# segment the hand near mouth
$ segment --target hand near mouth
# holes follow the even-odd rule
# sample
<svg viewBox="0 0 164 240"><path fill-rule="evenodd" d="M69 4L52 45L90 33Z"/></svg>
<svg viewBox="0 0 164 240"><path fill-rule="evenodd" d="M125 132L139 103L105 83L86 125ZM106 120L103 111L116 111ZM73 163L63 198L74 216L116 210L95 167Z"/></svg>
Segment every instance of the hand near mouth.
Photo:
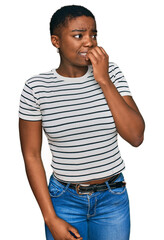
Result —
<svg viewBox="0 0 164 240"><path fill-rule="evenodd" d="M88 51L86 57L86 61L89 61L90 59L93 68L93 72L95 79L98 83L106 83L104 82L109 81L109 75L108 71L109 63L109 57L108 55L102 47L100 47L96 46L96 47Z"/></svg>

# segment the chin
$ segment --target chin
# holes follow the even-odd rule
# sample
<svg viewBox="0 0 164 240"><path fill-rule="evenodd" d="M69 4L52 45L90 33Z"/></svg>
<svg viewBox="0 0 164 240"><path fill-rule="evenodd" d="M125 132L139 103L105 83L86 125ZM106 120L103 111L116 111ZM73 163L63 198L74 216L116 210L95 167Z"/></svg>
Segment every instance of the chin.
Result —
<svg viewBox="0 0 164 240"><path fill-rule="evenodd" d="M84 65L82 66L87 66L92 64L90 60L87 60L86 62L86 59Z"/></svg>
<svg viewBox="0 0 164 240"><path fill-rule="evenodd" d="M81 67L86 67L90 65L91 65L91 61L89 60L85 61L87 60L82 60L84 61L77 61L74 65Z"/></svg>

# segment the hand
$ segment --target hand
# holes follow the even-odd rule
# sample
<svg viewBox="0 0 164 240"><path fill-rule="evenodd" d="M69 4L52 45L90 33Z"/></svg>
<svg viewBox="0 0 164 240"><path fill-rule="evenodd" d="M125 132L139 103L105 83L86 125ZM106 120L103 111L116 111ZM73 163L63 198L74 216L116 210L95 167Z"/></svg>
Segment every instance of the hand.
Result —
<svg viewBox="0 0 164 240"><path fill-rule="evenodd" d="M74 239L82 240L82 238L78 232L78 230L62 219L57 217L50 222L52 223L47 224L47 225L53 236L55 240L76 240ZM73 236L70 232L71 231L76 237Z"/></svg>
<svg viewBox="0 0 164 240"><path fill-rule="evenodd" d="M109 75L108 71L109 63L109 57L108 55L102 47L100 47L96 46L96 47L88 51L86 58L86 60L90 60L93 67L93 71L95 79L98 83L103 83L107 81L109 81Z"/></svg>

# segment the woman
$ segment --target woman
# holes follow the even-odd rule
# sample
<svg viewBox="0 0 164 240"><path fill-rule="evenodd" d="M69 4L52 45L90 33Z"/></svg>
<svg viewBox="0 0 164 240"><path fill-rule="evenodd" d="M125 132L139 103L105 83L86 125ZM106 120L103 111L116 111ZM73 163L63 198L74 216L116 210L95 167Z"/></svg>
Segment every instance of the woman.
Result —
<svg viewBox="0 0 164 240"><path fill-rule="evenodd" d="M51 40L53 45L57 48L60 55L60 64L58 68L46 73L42 73L27 80L21 96L19 116L20 139L28 180L42 212L45 223L47 240L82 239L96 240L100 239L107 240L128 240L130 229L129 202L122 171L125 167L117 145L117 133L130 144L136 147L142 143L144 131L144 121L132 97L127 83L117 64L109 62L109 57L103 48L97 45L97 29L94 15L87 9L81 6L64 6L53 14L50 24ZM52 154L52 165L53 173L50 179L49 186L47 187L46 177L41 158L42 127L47 137Z"/></svg>

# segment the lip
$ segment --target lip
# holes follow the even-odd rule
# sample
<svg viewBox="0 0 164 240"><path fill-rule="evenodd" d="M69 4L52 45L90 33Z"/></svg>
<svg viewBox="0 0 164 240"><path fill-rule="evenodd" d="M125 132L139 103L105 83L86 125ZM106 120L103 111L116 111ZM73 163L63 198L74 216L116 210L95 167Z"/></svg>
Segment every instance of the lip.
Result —
<svg viewBox="0 0 164 240"><path fill-rule="evenodd" d="M83 51L85 52L80 52L78 53L80 57L84 59L86 63L87 62L89 61L89 60L87 56L88 51Z"/></svg>
<svg viewBox="0 0 164 240"><path fill-rule="evenodd" d="M86 60L87 54L87 52L79 52L79 56L84 59L85 59L86 62L87 58Z"/></svg>

